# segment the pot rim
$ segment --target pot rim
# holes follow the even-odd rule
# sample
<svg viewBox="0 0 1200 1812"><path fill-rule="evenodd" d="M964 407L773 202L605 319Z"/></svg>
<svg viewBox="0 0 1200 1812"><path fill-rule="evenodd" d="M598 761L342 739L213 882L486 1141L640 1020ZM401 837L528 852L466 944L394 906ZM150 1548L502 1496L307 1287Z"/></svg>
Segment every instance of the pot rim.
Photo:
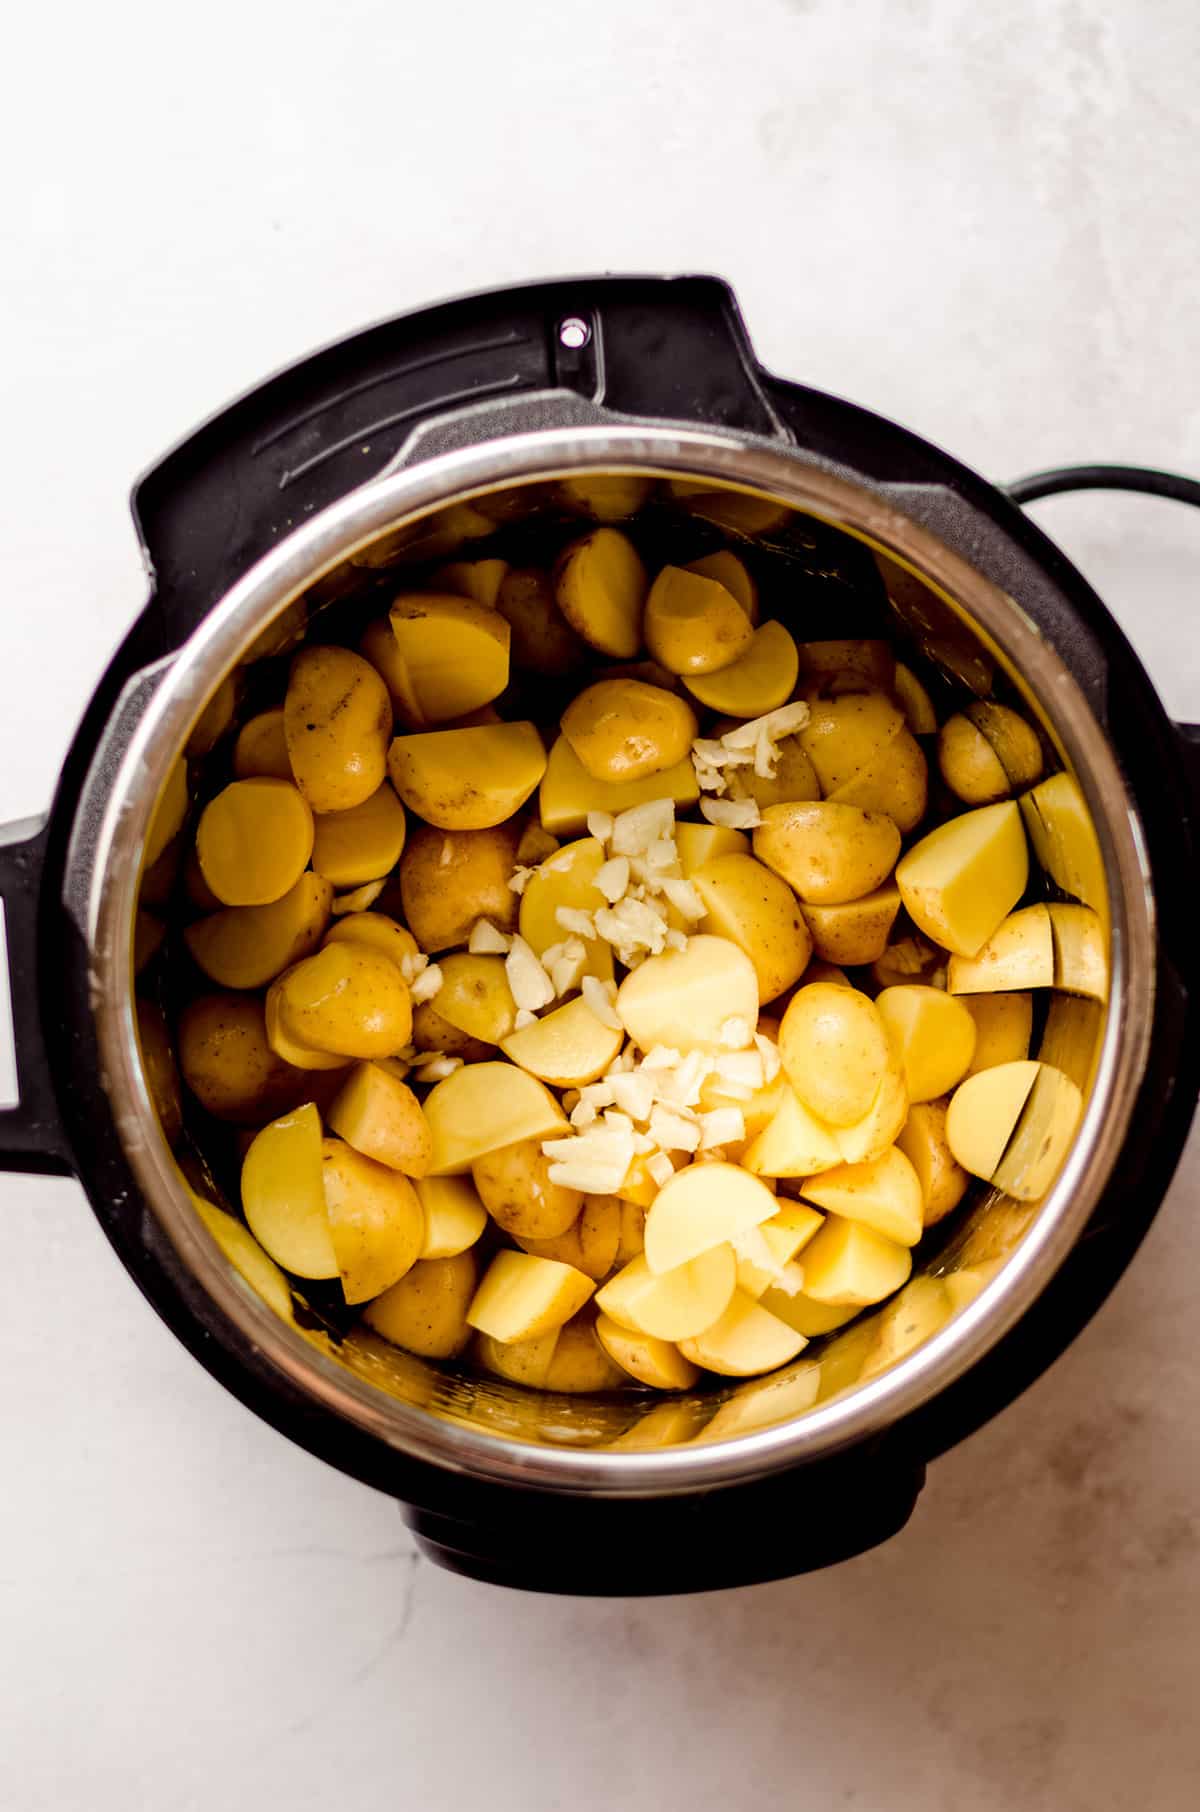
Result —
<svg viewBox="0 0 1200 1812"><path fill-rule="evenodd" d="M823 1458L884 1431L946 1388L995 1345L1031 1305L1069 1253L1098 1202L1125 1135L1147 1058L1154 993L1154 906L1141 826L1107 738L1070 671L1017 603L935 536L876 492L797 451L711 430L603 424L512 434L376 478L327 507L247 572L199 625L163 677L121 760L97 838L88 898L89 987L101 1057L101 1075L119 1138L145 1200L191 1278L289 1386L407 1458L494 1482L605 1496L639 1496L706 1489ZM196 1216L150 1102L137 1045L130 950L142 850L161 782L213 689L278 613L328 571L400 524L504 486L613 470L654 476L712 480L715 487L760 492L877 545L941 590L1035 701L1082 786L1100 843L1111 903L1111 1004L1085 1116L1060 1175L1019 1244L977 1298L927 1341L883 1373L793 1420L720 1441L642 1452L541 1445L457 1423L390 1395L326 1356L275 1314L241 1281Z"/></svg>

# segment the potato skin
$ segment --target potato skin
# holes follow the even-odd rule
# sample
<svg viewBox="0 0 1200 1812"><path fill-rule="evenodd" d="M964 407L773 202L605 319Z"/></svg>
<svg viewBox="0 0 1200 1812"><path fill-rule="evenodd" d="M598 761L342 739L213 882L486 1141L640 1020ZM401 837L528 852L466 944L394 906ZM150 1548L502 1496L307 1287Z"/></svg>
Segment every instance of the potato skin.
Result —
<svg viewBox="0 0 1200 1812"><path fill-rule="evenodd" d="M779 1048L785 1074L798 1096L815 1114L835 1126L850 1126L868 1114L884 1076L896 1067L884 1023L873 1002L863 993L831 983L814 983L801 988L791 999L780 1026Z"/></svg>
<svg viewBox="0 0 1200 1812"><path fill-rule="evenodd" d="M642 780L686 758L698 731L697 715L680 696L633 679L601 680L576 695L562 716L562 730L582 765L593 779L614 783Z"/></svg>
<svg viewBox="0 0 1200 1812"><path fill-rule="evenodd" d="M582 1211L583 1193L549 1182L548 1161L542 1152L540 1139L523 1139L476 1159L471 1167L475 1187L488 1212L502 1229L512 1235L537 1239L552 1239L566 1232Z"/></svg>
<svg viewBox="0 0 1200 1812"><path fill-rule="evenodd" d="M893 820L882 813L864 811L859 807L825 800L769 806L762 814L762 823L753 833L754 855L793 887L803 903L821 906L844 904L874 891L888 878L900 852L901 836Z"/></svg>
<svg viewBox="0 0 1200 1812"><path fill-rule="evenodd" d="M561 677L579 670L589 658L587 647L558 610L550 575L537 568L514 568L505 574L495 599L495 607L510 625L512 656L517 667L554 677Z"/></svg>
<svg viewBox="0 0 1200 1812"><path fill-rule="evenodd" d="M267 1040L263 1003L251 995L225 992L205 995L188 1004L179 1021L177 1044L179 1066L186 1085L206 1109L217 1118L241 1125L256 1125L271 1119L307 1096L309 1078L277 1056Z"/></svg>
<svg viewBox="0 0 1200 1812"><path fill-rule="evenodd" d="M472 1331L464 1318L477 1284L477 1266L474 1251L468 1250L449 1258L418 1260L403 1278L368 1304L363 1314L366 1324L389 1341L421 1357L447 1359L458 1356L468 1344Z"/></svg>
<svg viewBox="0 0 1200 1812"><path fill-rule="evenodd" d="M313 646L301 650L292 662L284 708L284 724L289 760L297 784L314 812L344 811L367 800L385 779L388 743L392 727L392 704L383 679L365 659L342 647Z"/></svg>
<svg viewBox="0 0 1200 1812"><path fill-rule="evenodd" d="M400 862L400 889L405 921L422 950L430 954L466 943L476 919L485 918L505 932L515 928L519 900L508 884L514 873L517 837L513 826L505 825L484 830L450 831L422 825L410 837Z"/></svg>
<svg viewBox="0 0 1200 1812"><path fill-rule="evenodd" d="M709 912L700 927L737 943L750 958L758 977L760 1005L772 1000L791 987L803 975L812 951L812 940L794 895L784 880L750 855L733 853L716 857L694 872L692 880Z"/></svg>

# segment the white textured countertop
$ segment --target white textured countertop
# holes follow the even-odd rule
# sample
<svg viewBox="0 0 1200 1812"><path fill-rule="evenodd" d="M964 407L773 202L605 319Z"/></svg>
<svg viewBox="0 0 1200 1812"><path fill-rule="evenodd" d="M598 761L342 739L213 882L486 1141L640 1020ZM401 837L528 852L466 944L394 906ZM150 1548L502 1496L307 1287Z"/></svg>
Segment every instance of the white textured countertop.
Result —
<svg viewBox="0 0 1200 1812"><path fill-rule="evenodd" d="M6 243L1 291L5 601L0 616L0 820L43 807L76 716L144 591L124 501L132 477L201 416L278 364L356 325L452 292L575 269L715 270L733 280L761 356L780 371L888 412L995 477L1080 458L1200 468L1195 207L1200 26L1194 4L1007 0L756 0L440 6L211 4L186 13L120 0L105 8L27 9L8 28L9 81L0 121ZM292 1448L228 1397L176 1344L120 1269L73 1183L4 1178L0 1193L6 1260L0 1344L0 1805L8 1812L319 1812L338 1803L441 1809L797 1807L797 1812L1182 1812L1200 1802L1200 1372L1196 1360L1200 1140L1195 1139L1167 1204L1126 1281L1065 1359L1000 1420L935 1467L912 1525L888 1547L821 1576L683 1601L537 1600L467 1584L418 1564L395 1507ZM1200 717L1200 517L1162 504L1083 499L1039 511L1122 618L1175 714Z"/></svg>

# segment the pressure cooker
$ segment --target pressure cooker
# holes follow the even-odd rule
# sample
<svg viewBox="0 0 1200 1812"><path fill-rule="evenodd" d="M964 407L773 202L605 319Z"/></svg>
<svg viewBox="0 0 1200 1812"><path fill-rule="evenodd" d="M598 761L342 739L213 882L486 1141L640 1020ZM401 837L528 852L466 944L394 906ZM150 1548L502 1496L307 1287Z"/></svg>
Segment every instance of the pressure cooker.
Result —
<svg viewBox="0 0 1200 1812"><path fill-rule="evenodd" d="M929 1462L1016 1398L1073 1339L1126 1267L1161 1201L1186 1136L1197 1093L1200 959L1192 912L1200 822L1198 731L1171 723L1138 659L1091 586L1018 506L1033 496L1090 483L1200 499L1190 480L1098 467L999 489L916 435L858 406L771 374L755 360L730 288L705 276L579 278L475 295L386 321L285 369L205 422L136 483L132 508L150 580L150 596L89 701L46 819L7 827L0 852L20 1101L0 1114L0 1160L8 1169L77 1175L108 1239L152 1306L211 1374L261 1417L312 1453L398 1499L424 1553L478 1579L541 1590L599 1594L677 1592L760 1581L827 1565L881 1543L911 1516ZM856 634L846 572L867 570L899 633L961 678L980 662L1023 703L1082 790L1102 856L1110 919L1111 1000L1074 1031L1088 1098L1075 1145L1045 1200L1029 1205L980 1186L949 1236L918 1248L917 1275L945 1279L946 1319L917 1343L872 1347L876 1310L827 1342L819 1391L789 1389L790 1367L767 1380L717 1381L665 1403L636 1392L556 1397L415 1358L316 1312L283 1321L233 1269L196 1214L186 1172L155 1117L136 1034L132 946L143 852L159 793L207 704L238 667L283 649L310 618L462 538L519 533L564 478L616 473L685 482L726 536L780 542Z"/></svg>

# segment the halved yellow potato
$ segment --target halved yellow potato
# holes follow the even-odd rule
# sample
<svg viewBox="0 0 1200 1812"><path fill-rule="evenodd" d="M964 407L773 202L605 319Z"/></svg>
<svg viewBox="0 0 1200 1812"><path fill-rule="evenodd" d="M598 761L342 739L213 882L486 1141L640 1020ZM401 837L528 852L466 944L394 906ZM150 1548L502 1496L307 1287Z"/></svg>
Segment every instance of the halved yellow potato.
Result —
<svg viewBox="0 0 1200 1812"><path fill-rule="evenodd" d="M240 729L233 750L233 770L235 778L241 779L264 776L289 780L293 777L287 748L283 707L275 707L251 717Z"/></svg>
<svg viewBox="0 0 1200 1812"><path fill-rule="evenodd" d="M498 558L485 558L475 560L450 562L438 568L432 576L431 584L436 590L466 597L487 608L495 608L498 594L509 569L506 561Z"/></svg>
<svg viewBox="0 0 1200 1812"><path fill-rule="evenodd" d="M500 1044L514 1028L517 1009L507 977L504 957L498 954L480 955L456 952L439 960L442 982L435 998L436 1012L450 1025L469 1037L491 1045Z"/></svg>
<svg viewBox="0 0 1200 1812"><path fill-rule="evenodd" d="M559 1331L543 1388L551 1392L574 1393L591 1393L624 1388L627 1374L616 1364L598 1337L596 1318L589 1307L562 1326Z"/></svg>
<svg viewBox="0 0 1200 1812"><path fill-rule="evenodd" d="M253 1291L282 1319L292 1322L293 1310L291 1290L283 1273L240 1221L192 1191L192 1199L197 1213L227 1259Z"/></svg>
<svg viewBox="0 0 1200 1812"><path fill-rule="evenodd" d="M403 970L404 961L419 954L416 940L408 929L383 912L364 910L347 914L334 920L325 933L324 943L355 943L366 944L384 953Z"/></svg>
<svg viewBox="0 0 1200 1812"><path fill-rule="evenodd" d="M474 1351L482 1367L498 1376L533 1389L544 1389L561 1329L557 1326L532 1339L512 1342L503 1342L481 1333L475 1343Z"/></svg>
<svg viewBox="0 0 1200 1812"><path fill-rule="evenodd" d="M179 1019L177 1045L178 1062L185 1082L210 1114L236 1124L259 1125L306 1097L307 1078L278 1056L269 1040L263 1004L256 996L223 993L201 996L188 1004Z"/></svg>
<svg viewBox="0 0 1200 1812"><path fill-rule="evenodd" d="M679 695L629 677L600 680L579 692L562 713L561 730L589 777L606 783L623 784L646 779L687 760L699 727L694 711Z"/></svg>
<svg viewBox="0 0 1200 1812"><path fill-rule="evenodd" d="M1043 766L1042 749L1036 732L1026 720L1009 707L990 700L977 700L966 707L965 715L986 738L1005 771L1012 790L1027 787L1037 780Z"/></svg>
<svg viewBox="0 0 1200 1812"><path fill-rule="evenodd" d="M558 1103L544 1085L510 1062L473 1063L456 1070L432 1088L423 1106L433 1136L434 1152L427 1176L464 1175L478 1158L523 1139L550 1139L566 1132L568 1123Z"/></svg>
<svg viewBox="0 0 1200 1812"><path fill-rule="evenodd" d="M730 550L724 549L687 563L684 569L720 583L736 600L746 613L752 625L757 625L759 620L759 599L757 586L745 563Z"/></svg>
<svg viewBox="0 0 1200 1812"><path fill-rule="evenodd" d="M860 1164L842 1165L805 1180L804 1198L829 1212L864 1224L902 1245L914 1246L920 1238L923 1228L923 1196L920 1181L913 1164L895 1145L874 1159Z"/></svg>
<svg viewBox="0 0 1200 1812"><path fill-rule="evenodd" d="M380 1294L404 1276L417 1261L424 1239L424 1216L412 1182L397 1171L374 1161L338 1138L325 1137L321 1145L322 1179L329 1229L347 1304L362 1302Z"/></svg>
<svg viewBox="0 0 1200 1812"><path fill-rule="evenodd" d="M869 1112L885 1075L896 1067L885 1026L872 1000L856 990L828 983L814 983L799 988L786 1009L780 1028L779 1049L784 1071L800 1099L820 1118L837 1127L849 1127Z"/></svg>
<svg viewBox="0 0 1200 1812"><path fill-rule="evenodd" d="M882 1300L906 1283L911 1271L911 1250L861 1221L830 1215L803 1255L804 1295L819 1303L848 1308L862 1307Z"/></svg>
<svg viewBox="0 0 1200 1812"><path fill-rule="evenodd" d="M639 780L616 784L594 779L584 768L565 737L560 735L551 748L539 794L539 807L542 826L556 836L576 834L584 829L588 815L594 812L615 816L632 807L668 797L681 809L695 805L700 793L692 760L686 759L674 766Z"/></svg>
<svg viewBox="0 0 1200 1812"><path fill-rule="evenodd" d="M1054 1181L1074 1137L1082 1112L1082 1093L1074 1081L1062 1071L1042 1062L1011 1140L992 1176L996 1185L1018 1200L1039 1200Z"/></svg>
<svg viewBox="0 0 1200 1812"><path fill-rule="evenodd" d="M703 823L698 824L683 822L675 825L675 840L677 856L685 879L691 878L698 870L716 859L731 855L749 856L751 852L750 838L746 833L725 827Z"/></svg>
<svg viewBox="0 0 1200 1812"><path fill-rule="evenodd" d="M975 958L1023 893L1028 877L1028 851L1016 802L1005 801L962 814L933 829L902 857L895 871L904 905L918 928L955 955Z"/></svg>
<svg viewBox="0 0 1200 1812"><path fill-rule="evenodd" d="M947 1103L943 1100L923 1102L911 1108L904 1125L896 1137L896 1147L909 1161L917 1175L921 1190L923 1225L928 1227L937 1223L957 1206L968 1186L968 1175L955 1159L946 1138Z"/></svg>
<svg viewBox="0 0 1200 1812"><path fill-rule="evenodd" d="M281 898L266 905L226 908L185 926L184 939L196 964L219 985L235 989L260 988L317 947L328 924L334 891L329 879L306 871Z"/></svg>
<svg viewBox="0 0 1200 1812"><path fill-rule="evenodd" d="M393 740L387 758L388 773L397 792L408 808L441 829L460 831L493 828L512 816L535 791L546 769L546 754L534 724L519 721L399 736Z"/></svg>
<svg viewBox="0 0 1200 1812"><path fill-rule="evenodd" d="M752 837L755 856L787 881L805 904L834 905L861 898L881 886L892 870L900 850L900 834L893 820L884 814L865 811L856 806L828 801L799 801L766 807Z"/></svg>
<svg viewBox="0 0 1200 1812"><path fill-rule="evenodd" d="M302 648L292 661L284 707L286 740L294 781L314 812L345 811L369 798L383 782L393 714L387 686L373 666L362 657L343 647L323 645Z"/></svg>
<svg viewBox="0 0 1200 1812"><path fill-rule="evenodd" d="M515 1238L551 1239L566 1232L580 1215L584 1198L581 1191L550 1181L551 1166L538 1137L525 1137L477 1156L472 1165L472 1180L486 1209L499 1226Z"/></svg>
<svg viewBox="0 0 1200 1812"><path fill-rule="evenodd" d="M1037 903L1008 914L974 958L955 955L950 958L947 971L947 986L951 994L971 994L1004 990L1023 990L1052 986L1055 974L1054 947L1050 911L1044 903Z"/></svg>
<svg viewBox="0 0 1200 1812"><path fill-rule="evenodd" d="M272 983L268 995L268 1032L273 1005L283 1032L307 1049L354 1059L392 1056L408 1043L412 1023L410 992L397 964L386 953L360 941L330 943L291 967Z"/></svg>
<svg viewBox="0 0 1200 1812"><path fill-rule="evenodd" d="M841 1153L834 1131L810 1111L782 1078L776 1110L770 1121L754 1138L743 1155L742 1163L752 1174L776 1177L805 1177L841 1162Z"/></svg>
<svg viewBox="0 0 1200 1812"><path fill-rule="evenodd" d="M1012 782L990 741L966 713L958 712L946 719L939 732L937 748L939 765L946 786L967 805L977 806L1008 798L1013 790Z"/></svg>
<svg viewBox="0 0 1200 1812"><path fill-rule="evenodd" d="M320 1118L315 1106L307 1104L267 1125L255 1136L246 1153L241 1172L241 1198L247 1223L258 1244L285 1270L303 1278L326 1279L340 1274L327 1210L322 1171L322 1139Z"/></svg>
<svg viewBox="0 0 1200 1812"><path fill-rule="evenodd" d="M895 1056L901 1068L910 1102L919 1103L949 1093L968 1073L976 1039L975 1022L962 1003L943 991L929 985L911 984L884 989L876 998L875 1006L885 1023Z"/></svg>
<svg viewBox="0 0 1200 1812"><path fill-rule="evenodd" d="M556 1259L572 1265L597 1281L606 1278L617 1262L622 1235L623 1212L632 1208L614 1196L600 1195L584 1195L582 1208L565 1232L546 1238L534 1238L521 1234L514 1235L522 1249L537 1255Z"/></svg>
<svg viewBox="0 0 1200 1812"><path fill-rule="evenodd" d="M1096 833L1079 785L1074 777L1064 772L1048 777L1021 798L1020 807L1036 859L1054 882L1065 892L1100 913L1107 911L1107 891L1102 857Z"/></svg>
<svg viewBox="0 0 1200 1812"><path fill-rule="evenodd" d="M714 1246L736 1239L739 1234L773 1217L778 1207L775 1197L760 1180L737 1165L724 1162L694 1164L678 1172L662 1186L647 1214L644 1232L644 1255L649 1269L657 1275L674 1271Z"/></svg>
<svg viewBox="0 0 1200 1812"><path fill-rule="evenodd" d="M594 880L607 859L604 845L593 837L585 837L561 847L545 859L527 881L520 900L519 927L521 935L538 956L569 935L557 916L559 910L593 913L609 904ZM598 938L584 939L588 954L585 972L604 980L613 979L612 946Z"/></svg>
<svg viewBox="0 0 1200 1812"><path fill-rule="evenodd" d="M487 1223L487 1213L469 1176L436 1177L421 1176L414 1181L424 1215L424 1236L419 1256L423 1260L451 1257L472 1247L481 1236Z"/></svg>
<svg viewBox="0 0 1200 1812"><path fill-rule="evenodd" d="M720 855L696 870L691 877L707 911L700 929L735 943L751 959L757 975L760 1002L769 1002L794 984L803 973L812 951L811 938L792 892L785 882L749 854Z"/></svg>
<svg viewBox="0 0 1200 1812"><path fill-rule="evenodd" d="M831 1128L842 1162L855 1164L868 1161L878 1156L895 1141L908 1112L909 1100L903 1077L898 1070L892 1069L884 1075L873 1100L865 1115L850 1125Z"/></svg>
<svg viewBox="0 0 1200 1812"><path fill-rule="evenodd" d="M698 1370L673 1343L626 1329L602 1312L596 1319L595 1332L602 1345L621 1370L642 1384L658 1390L675 1390L690 1389L698 1379Z"/></svg>
<svg viewBox="0 0 1200 1812"><path fill-rule="evenodd" d="M434 724L472 712L497 697L508 683L510 627L497 611L470 598L448 593L427 592L400 595L391 606L390 624L422 720Z"/></svg>
<svg viewBox="0 0 1200 1812"><path fill-rule="evenodd" d="M911 733L917 736L936 734L938 728L936 715L927 690L918 678L905 663L896 662L892 690L904 713L906 724Z"/></svg>
<svg viewBox="0 0 1200 1812"><path fill-rule="evenodd" d="M694 697L709 709L740 719L754 718L779 708L791 697L798 671L798 656L794 639L780 622L771 620L756 629L749 644L736 660L714 672L685 674L685 684Z"/></svg>
<svg viewBox="0 0 1200 1812"><path fill-rule="evenodd" d="M975 1023L976 1039L974 1053L966 1074L970 1076L1001 1063L1028 1058L1032 1028L1033 1002L1032 993L1018 991L960 996Z"/></svg>
<svg viewBox="0 0 1200 1812"><path fill-rule="evenodd" d="M196 850L202 875L215 898L228 906L261 906L278 900L298 882L310 859L314 840L313 814L301 792L291 782L267 777L233 782L206 805L197 827Z"/></svg>
<svg viewBox="0 0 1200 1812"><path fill-rule="evenodd" d="M721 1318L697 1335L680 1341L679 1348L683 1356L704 1369L726 1376L751 1376L774 1370L797 1356L807 1343L807 1339L740 1290L736 1290Z"/></svg>
<svg viewBox="0 0 1200 1812"><path fill-rule="evenodd" d="M384 1338L412 1353L428 1358L449 1359L463 1352L472 1335L465 1315L474 1295L477 1283L475 1257L469 1250L457 1255L415 1262L403 1277L368 1304L363 1314L367 1325Z"/></svg>
<svg viewBox="0 0 1200 1812"><path fill-rule="evenodd" d="M819 1302L801 1292L790 1294L777 1287L772 1287L765 1291L761 1299L762 1304L768 1311L807 1338L816 1338L835 1330L858 1315L863 1305L856 1303L846 1305Z"/></svg>
<svg viewBox="0 0 1200 1812"><path fill-rule="evenodd" d="M423 1176L432 1156L432 1138L419 1102L405 1082L377 1063L363 1062L356 1066L326 1111L327 1124L348 1144L370 1158L412 1178Z"/></svg>
<svg viewBox="0 0 1200 1812"><path fill-rule="evenodd" d="M558 677L573 673L589 660L588 647L569 625L558 608L550 575L538 568L517 568L507 571L494 601L495 606L509 623L511 632L511 654L518 668L524 671Z"/></svg>
<svg viewBox="0 0 1200 1812"><path fill-rule="evenodd" d="M810 934L815 955L827 962L857 966L873 963L882 956L901 904L900 893L894 881L889 881L858 899L833 905L816 905L806 901L800 909Z"/></svg>
<svg viewBox="0 0 1200 1812"><path fill-rule="evenodd" d="M901 832L906 834L916 827L925 813L928 794L928 769L924 753L908 729L903 726L881 750L850 779L829 794L831 801L855 805L864 810L882 813L891 818Z"/></svg>
<svg viewBox="0 0 1200 1812"><path fill-rule="evenodd" d="M649 958L627 975L617 992L616 1010L627 1033L644 1052L659 1044L686 1054L693 1050L719 1051L729 1046L721 1031L732 1021L742 1021L748 1029L746 1041L757 1022L759 1002L758 978L753 964L743 950L725 938L702 934L689 938L683 951L670 950Z"/></svg>
<svg viewBox="0 0 1200 1812"><path fill-rule="evenodd" d="M400 858L406 835L405 809L386 780L367 800L346 811L315 814L312 869L340 888L353 888L389 874Z"/></svg>
<svg viewBox="0 0 1200 1812"><path fill-rule="evenodd" d="M736 768L729 771L728 796L736 800L753 799L762 811L771 806L820 800L821 790L816 773L797 736L793 734L783 738L775 745L776 757L774 776L759 775L750 765ZM731 720L721 719L715 729L721 733L721 725L728 724Z"/></svg>
<svg viewBox="0 0 1200 1812"><path fill-rule="evenodd" d="M1085 997L1055 994L1050 1002L1038 1053L1040 1060L1062 1070L1083 1090L1087 1087L1098 1053L1104 1014L1101 1003Z"/></svg>
<svg viewBox="0 0 1200 1812"><path fill-rule="evenodd" d="M956 1162L971 1174L991 1181L1008 1146L1033 1087L1040 1067L1036 1060L1020 1060L993 1066L965 1080L953 1094L947 1110L946 1138Z"/></svg>
<svg viewBox="0 0 1200 1812"><path fill-rule="evenodd" d="M379 675L389 696L396 717L407 729L420 729L426 726L415 695L407 665L400 652L388 618L382 617L369 624L359 641L359 654Z"/></svg>
<svg viewBox="0 0 1200 1812"><path fill-rule="evenodd" d="M828 796L869 766L904 728L904 715L898 705L882 691L853 692L834 698L810 697L810 718L796 733L818 776L823 794ZM807 662L810 643L802 648L802 660Z"/></svg>
<svg viewBox="0 0 1200 1812"><path fill-rule="evenodd" d="M1066 992L1088 996L1104 1003L1108 997L1108 965L1104 931L1099 915L1088 906L1052 902L1048 909L1054 946L1054 985Z"/></svg>
<svg viewBox="0 0 1200 1812"><path fill-rule="evenodd" d="M501 1047L511 1060L541 1080L557 1087L580 1087L604 1074L620 1051L625 1038L621 1027L611 1028L598 1019L585 998L576 998L533 1023L500 1039Z"/></svg>
<svg viewBox="0 0 1200 1812"><path fill-rule="evenodd" d="M498 1341L509 1343L532 1340L560 1328L591 1298L595 1287L592 1280L569 1265L520 1252L506 1250L496 1254L478 1287L465 1316L471 1326Z"/></svg>
<svg viewBox="0 0 1200 1812"><path fill-rule="evenodd" d="M755 536L779 527L788 519L788 507L769 497L728 488L715 488L708 483L692 480L673 479L668 481L668 492L681 508L736 534Z"/></svg>
<svg viewBox="0 0 1200 1812"><path fill-rule="evenodd" d="M732 1246L719 1244L674 1271L657 1274L649 1269L644 1253L633 1259L596 1293L597 1308L630 1331L672 1341L687 1338L710 1326L725 1311L736 1287L736 1262Z"/></svg>
<svg viewBox="0 0 1200 1812"><path fill-rule="evenodd" d="M650 654L671 672L688 677L713 673L732 664L749 648L755 633L746 612L722 583L695 571L668 564L658 573L645 600L644 635Z"/></svg>
<svg viewBox="0 0 1200 1812"><path fill-rule="evenodd" d="M912 1278L876 1317L876 1343L860 1374L862 1382L880 1374L930 1339L948 1322L955 1311L955 1303L942 1278L920 1275Z"/></svg>
<svg viewBox="0 0 1200 1812"><path fill-rule="evenodd" d="M599 522L614 522L636 515L648 497L654 480L634 474L603 473L573 476L559 481L553 488L554 501L572 513L590 517Z"/></svg>
<svg viewBox="0 0 1200 1812"><path fill-rule="evenodd" d="M563 616L580 637L598 652L627 661L637 654L641 645L643 613L647 594L647 574L635 547L626 535L610 527L601 527L565 549L555 567L555 595Z"/></svg>
<svg viewBox="0 0 1200 1812"><path fill-rule="evenodd" d="M482 917L506 933L515 927L518 901L510 886L516 859L516 837L512 825L503 825L476 830L452 831L421 825L409 839L400 863L399 889L405 920L418 945L429 955L467 943L473 925Z"/></svg>

